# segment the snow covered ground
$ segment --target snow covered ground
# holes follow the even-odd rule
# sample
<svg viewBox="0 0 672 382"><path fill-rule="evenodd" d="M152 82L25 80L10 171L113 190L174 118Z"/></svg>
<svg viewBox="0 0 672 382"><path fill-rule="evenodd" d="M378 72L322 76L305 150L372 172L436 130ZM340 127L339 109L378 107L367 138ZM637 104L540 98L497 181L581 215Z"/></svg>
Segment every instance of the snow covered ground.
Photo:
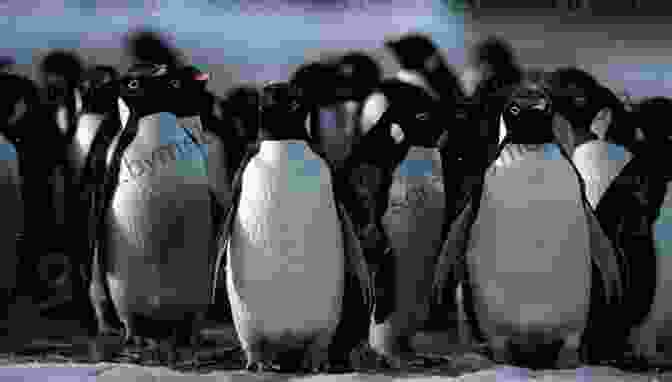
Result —
<svg viewBox="0 0 672 382"><path fill-rule="evenodd" d="M628 381L672 381L672 371L665 374L650 373L634 374L607 367L588 367L571 370L557 370L535 371L503 365L496 365L479 355L463 351L451 345L455 337L447 333L419 333L413 343L418 352L429 357L433 362L401 372L367 370L359 373L324 375L252 374L241 370L242 354L235 349L235 334L231 326L219 326L205 331L205 337L217 344L206 348L199 352L203 361L198 367L189 362L179 363L177 370L161 366L140 365L129 362L107 363L88 363L84 360L87 346L85 340L77 335L77 323L63 321L33 322L28 324L36 329L22 351L12 354L0 354L0 381L27 380L34 382L59 380L104 381L131 381L148 382L182 381L281 382L339 382L354 381L379 382L406 381L421 382L458 381L462 382L491 381L495 382L538 381L557 382L562 381L609 382ZM70 340L56 339L53 333L73 333Z"/></svg>

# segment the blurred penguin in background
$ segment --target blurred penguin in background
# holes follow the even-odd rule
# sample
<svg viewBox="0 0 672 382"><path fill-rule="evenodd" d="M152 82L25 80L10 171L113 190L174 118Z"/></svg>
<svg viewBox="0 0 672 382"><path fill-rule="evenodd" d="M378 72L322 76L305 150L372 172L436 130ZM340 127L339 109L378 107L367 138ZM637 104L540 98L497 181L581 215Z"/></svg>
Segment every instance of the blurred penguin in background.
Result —
<svg viewBox="0 0 672 382"><path fill-rule="evenodd" d="M617 225L620 234L626 237L632 252L629 256L630 300L619 314L625 321L629 337L627 350L632 350L635 362L628 365L637 368L649 368L667 357L660 350L659 345L670 338L670 323L672 319L669 298L672 288L671 278L672 266L670 259L669 232L672 201L670 182L672 178L668 167L660 164L672 149L672 141L669 127L663 123L640 123L644 139L634 151L636 157L627 165L633 169L626 174L626 169L621 177L628 180L619 188L625 188L629 185L633 191L629 196L633 205L639 205L640 215L638 221L634 217ZM661 97L650 97L638 104L632 116L634 121L665 121L672 110L672 99ZM608 191L600 203L605 208L615 208L627 215L626 208L633 209L627 204L608 203ZM618 341L623 341L622 333L616 332Z"/></svg>
<svg viewBox="0 0 672 382"><path fill-rule="evenodd" d="M16 294L32 298L34 304L38 303L45 287L36 276L39 262L46 252L44 235L50 232L44 225L45 212L49 208L46 203L49 199L49 189L48 177L45 170L43 151L45 147L44 138L40 133L42 111L38 86L30 79L13 74L2 73L0 79L9 91L5 91L0 98L2 121L2 134L15 148L18 155L18 169L20 192L22 201L20 206L24 207L24 213L16 219L26 216L22 222L22 238L18 240L19 263L16 271L9 267L16 276Z"/></svg>
<svg viewBox="0 0 672 382"><path fill-rule="evenodd" d="M474 131L468 122L468 116L459 114L465 110L461 107L464 102L465 95L455 71L444 60L439 49L429 37L421 34L413 33L402 36L400 39L388 41L386 45L395 55L402 69L396 76L402 81L420 86L431 94L445 112L441 114L445 127L450 126L450 132L444 130L437 146L441 157L442 184L445 201L444 216L441 237L445 235L450 223L457 214L469 188L469 163L475 162L469 152L477 142L473 137ZM439 329L445 329L446 321L440 308L432 304L428 326ZM447 306L448 310L453 310L453 306Z"/></svg>
<svg viewBox="0 0 672 382"><path fill-rule="evenodd" d="M76 193L76 189L73 185L73 169L68 157L68 152L76 131L78 114L82 107L82 100L79 88L84 70L84 61L74 52L56 49L45 56L39 66L39 77L42 84L43 98L44 141L53 142L49 152L42 152L42 165L47 166L45 170L50 182L49 204L51 213L48 219L44 219L44 211L40 216L47 229L56 229L60 232L55 236L56 241L49 241L46 250L51 251L43 262L44 267L52 263L64 266L69 262L70 269L79 269L76 260L67 248L74 240L72 235L76 235L76 230L72 225L74 216L66 212L72 207L68 205L72 193ZM53 294L44 308L61 306L71 298L57 288L47 294ZM80 288L73 285L81 283L79 272L71 272L71 281L74 289ZM45 160L45 156L50 158Z"/></svg>
<svg viewBox="0 0 672 382"><path fill-rule="evenodd" d="M482 161L480 166L482 171L495 157L500 127L499 116L513 87L522 79L522 71L518 64L513 49L508 42L496 36L490 36L476 44L471 53L469 71L474 78L473 85L468 85L469 90L474 92L470 95L478 105L478 113L479 117L475 122L483 143L484 152L478 156Z"/></svg>
<svg viewBox="0 0 672 382"><path fill-rule="evenodd" d="M1 58L0 56L0 72L7 73L12 72L16 63L13 57L6 56L2 56Z"/></svg>
<svg viewBox="0 0 672 382"><path fill-rule="evenodd" d="M159 64L174 68L182 66L184 61L180 52L168 42L168 38L157 31L149 29L138 29L128 34L124 40L126 53L131 59L132 65L141 64Z"/></svg>
<svg viewBox="0 0 672 382"><path fill-rule="evenodd" d="M258 89L252 86L243 85L233 88L226 95L224 100L221 105L225 120L232 132L231 138L235 138L235 143L229 145L230 149L226 151L229 156L229 173L235 174L249 149L257 143L259 127L258 117L260 101L260 93Z"/></svg>
<svg viewBox="0 0 672 382"><path fill-rule="evenodd" d="M309 65L296 75L299 81L311 81L306 88L318 97L319 101L309 115L308 124L313 138L328 161L337 170L341 168L345 160L350 154L353 146L362 134L361 118L363 107L363 102L378 84L381 78L381 70L377 62L363 52L351 51L328 60L312 68L317 68L315 79L305 75L305 69L311 70ZM317 74L320 68L324 69L321 75Z"/></svg>

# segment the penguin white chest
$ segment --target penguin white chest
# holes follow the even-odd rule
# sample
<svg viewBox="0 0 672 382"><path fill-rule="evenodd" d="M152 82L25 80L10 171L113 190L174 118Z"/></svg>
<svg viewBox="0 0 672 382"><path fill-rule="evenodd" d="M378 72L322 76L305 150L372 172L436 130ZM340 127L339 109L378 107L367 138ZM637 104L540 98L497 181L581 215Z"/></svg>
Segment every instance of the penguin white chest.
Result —
<svg viewBox="0 0 672 382"><path fill-rule="evenodd" d="M586 317L590 279L589 233L580 191L579 181L569 162L561 156L556 145L549 145L541 150L515 153L509 148L487 175L479 213L472 230L467 256L471 278L474 282L476 305L486 333L491 334L499 328L510 330L574 331L582 329Z"/></svg>
<svg viewBox="0 0 672 382"><path fill-rule="evenodd" d="M323 161L302 142L286 141L265 141L261 145L259 154L253 158L244 171L240 201L229 246L227 281L234 317L239 333L245 332L242 327L253 328L270 336L311 332L321 329L335 328L340 314L344 275L344 246L340 222L338 218L329 171Z"/></svg>
<svg viewBox="0 0 672 382"><path fill-rule="evenodd" d="M572 158L586 185L586 195L589 202L593 208L596 208L603 195L616 177L632 158L632 154L622 146L609 143L602 141L591 141L578 146L575 150Z"/></svg>
<svg viewBox="0 0 672 382"><path fill-rule="evenodd" d="M124 152L119 173L119 180L107 218L110 229L108 238L110 270L108 278L113 296L141 310L152 310L163 304L198 306L207 304L209 258L212 245L210 200L204 148L189 137L173 114L161 113L142 118L139 123L137 136Z"/></svg>
<svg viewBox="0 0 672 382"><path fill-rule="evenodd" d="M84 114L79 117L76 131L73 143L70 151L71 157L71 163L74 165L77 172L77 178L81 177L81 172L85 164L86 158L91 148L94 139L103 120L103 116L96 114Z"/></svg>

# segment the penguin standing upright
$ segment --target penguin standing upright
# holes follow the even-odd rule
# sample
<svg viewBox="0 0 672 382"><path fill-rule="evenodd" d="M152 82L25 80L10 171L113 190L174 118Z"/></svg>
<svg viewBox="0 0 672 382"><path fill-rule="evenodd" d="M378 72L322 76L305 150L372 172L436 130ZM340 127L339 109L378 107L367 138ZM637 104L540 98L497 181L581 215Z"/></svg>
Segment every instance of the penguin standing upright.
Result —
<svg viewBox="0 0 672 382"><path fill-rule="evenodd" d="M376 303L369 341L373 349L387 362L396 368L411 357L412 351L410 340L427 318L429 306L427 296L431 290L431 281L426 281L440 248L442 223L444 218L445 199L443 194L441 158L436 145L443 132L438 102L428 92L429 88L410 73L401 73L398 79L385 80L366 101L363 112L363 129L366 133L357 144L342 171L349 174L365 212L360 227L379 227L385 240L375 257L371 256L369 262L375 265Z"/></svg>
<svg viewBox="0 0 672 382"><path fill-rule="evenodd" d="M0 120L2 124L0 128L0 152L2 156L0 163L0 199L6 215L0 235L0 249L2 247L0 287L0 321L4 321L8 318L8 314L17 285L17 273L19 262L19 238L24 232L24 206L22 188L21 170L25 171L25 167L20 166L20 157L18 152L21 132L16 130L27 127L24 122L29 112L25 93L27 80L11 74L1 73L0 81L7 90L0 99ZM2 330L3 336L7 336L12 329L3 327Z"/></svg>
<svg viewBox="0 0 672 382"><path fill-rule="evenodd" d="M549 368L556 365L563 345L571 351L571 357L561 357L561 366L576 366L578 349L589 311L591 286L604 286L604 295L609 303L617 304L622 294L619 266L622 255L604 234L586 199L582 179L567 154L558 143L553 131L553 110L548 92L537 84L525 81L519 85L501 115L503 131L500 136L500 154L484 174L483 179L460 215L453 223L442 249L436 271L435 291L441 292L455 265L461 278L460 286L465 297L464 308L469 324L470 336L488 343L495 361L533 368ZM599 269L600 279L591 278L591 263Z"/></svg>
<svg viewBox="0 0 672 382"><path fill-rule="evenodd" d="M105 321L106 303L110 301L123 326L126 342L136 342L171 339L168 343L172 347L196 339L201 319L209 303L209 278L215 245L210 187L207 169L207 151L203 141L198 105L188 101L194 100L198 81L177 68L147 64L133 66L122 79L119 99L122 127L106 154L105 172L104 182L96 193L91 225L96 227L93 246L95 250L94 269L94 284L109 298L93 301L99 321ZM103 322L100 327L112 327L111 322Z"/></svg>
<svg viewBox="0 0 672 382"><path fill-rule="evenodd" d="M77 188L73 182L74 169L69 157L69 153L76 129L78 115L82 107L81 93L79 89L84 68L83 60L73 51L57 50L49 53L39 65L45 93L43 114L47 124L44 128L45 140L50 142L49 151L43 153L52 157L48 160L42 160L42 165L47 167L50 194L48 199L50 215L47 220L42 212L40 217L42 224L46 223L60 232L46 243L45 255L41 260L40 273L45 274L48 267L54 263L66 270L64 274L70 277L51 278L40 305L42 309L48 311L63 309L74 304L84 317L91 314L86 295L86 282L79 271L83 266L79 261L78 242L75 234L79 222L75 213L71 214L66 212L76 209L79 202L77 198ZM59 281L70 281L71 292L67 290L68 284Z"/></svg>
<svg viewBox="0 0 672 382"><path fill-rule="evenodd" d="M444 237L450 223L456 216L465 198L465 193L469 186L469 164L474 163L473 146L478 143L475 136L476 130L469 126L473 116L470 110L473 106L466 103L466 96L456 73L446 62L438 47L429 36L418 33L409 33L396 40L387 41L386 45L395 55L405 73L413 73L413 78L419 79L423 88L431 92L443 111L443 124L451 126L450 132L444 131L437 144L441 158L443 192L445 200L444 217L440 236ZM445 330L449 321L445 320L445 313L455 313L456 301L450 301L442 307L430 303L430 314L426 326L434 329Z"/></svg>
<svg viewBox="0 0 672 382"><path fill-rule="evenodd" d="M582 341L582 351L585 361L591 363L624 359L629 329L635 324L642 321L652 301L656 278L641 278L636 288L632 282L635 275L655 272L655 258L650 231L644 223L648 207L638 196L651 193L648 187L653 185L645 178L642 158L635 158L633 154L620 139L618 131L628 129L620 120L624 110L610 91L605 88L598 87L587 92L583 105L574 97L582 95L567 89L559 89L555 104L558 111L568 116L567 120L579 121L575 116L587 108L595 113L594 119L584 118L588 126L571 126L581 143L574 150L572 159L586 186L586 197L605 233L615 245L623 251L624 257L620 269L624 285L624 306L599 307L604 298L599 287L591 290L592 309L590 313L587 332ZM588 133L596 138L584 142L583 137ZM600 277L594 269L593 277Z"/></svg>
<svg viewBox="0 0 672 382"><path fill-rule="evenodd" d="M226 264L226 280L236 331L247 358L247 368L266 370L274 364L287 369L314 369L328 366L328 350L338 323L344 298L350 298L344 292L348 273L355 274L360 286L358 293L370 303L373 294L369 284L367 267L349 218L334 191L331 172L325 161L310 149L305 123L306 111L296 86L288 83L272 83L264 87L260 120L260 144L257 152L250 154L242 165L234 183L233 204L226 218L216 266L217 272Z"/></svg>
<svg viewBox="0 0 672 382"><path fill-rule="evenodd" d="M91 241L95 235L96 227L89 224L93 192L104 180L104 172L95 173L96 168L105 168L94 162L97 158L102 159L120 128L121 124L117 103L119 92L118 73L113 67L103 66L95 66L85 73L82 83L82 107L77 116L77 126L68 148L69 164L72 170L72 191L67 195L69 208L68 215L76 218L71 219L73 229L85 238L72 242L70 251L76 260L73 271L82 274L86 294L96 293L101 300L107 297L102 291L95 288L98 283L91 283L92 277L98 279L100 275L93 275L91 267ZM80 319L95 322L95 310L87 309L85 313L81 313ZM91 324L88 328L93 336L98 332L106 332L106 328ZM113 312L107 312L109 319L114 320ZM82 291L76 291L79 295ZM96 324L102 324L101 320Z"/></svg>
<svg viewBox="0 0 672 382"><path fill-rule="evenodd" d="M650 247L648 241L642 240L640 252L633 254L631 262L632 270L632 303L625 306L623 312L630 312L634 319L628 342L632 345L633 355L646 366L665 360L664 354L669 351L671 333L672 311L668 296L672 293L672 258L669 253L670 249L669 240L670 212L672 204L672 177L666 166L660 166L660 158L668 155L672 147L671 135L668 129L655 124L643 124L642 128L645 140L632 162L641 163L636 170L629 172L635 178L629 182L644 191L636 194L636 200L647 213L642 214L639 227L629 226L622 229L624 233L631 232L631 236L653 237L653 242ZM672 109L672 99L660 97L654 97L642 101L634 115L639 120L665 120ZM603 199L606 203L607 194Z"/></svg>

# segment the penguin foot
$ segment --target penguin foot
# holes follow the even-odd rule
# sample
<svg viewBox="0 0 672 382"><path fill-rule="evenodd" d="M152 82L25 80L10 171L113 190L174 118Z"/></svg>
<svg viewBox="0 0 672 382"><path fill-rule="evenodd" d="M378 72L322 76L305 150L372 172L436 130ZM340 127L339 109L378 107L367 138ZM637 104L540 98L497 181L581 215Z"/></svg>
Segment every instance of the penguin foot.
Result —
<svg viewBox="0 0 672 382"><path fill-rule="evenodd" d="M575 349L568 349L566 348L559 351L558 360L556 364L556 368L561 369L574 369L578 368L582 365L581 358L579 352Z"/></svg>
<svg viewBox="0 0 672 382"><path fill-rule="evenodd" d="M318 373L322 372L326 372L330 369L329 362L328 350L321 347L317 348L312 346L302 363L302 368L304 371Z"/></svg>
<svg viewBox="0 0 672 382"><path fill-rule="evenodd" d="M120 352L123 346L123 339L116 335L108 335L102 334L89 341L89 358L94 362L101 362L112 359L114 355Z"/></svg>
<svg viewBox="0 0 672 382"><path fill-rule="evenodd" d="M324 372L331 374L340 374L351 373L355 371L353 366L351 360L346 357L340 357L336 358L332 357L329 361L327 370Z"/></svg>
<svg viewBox="0 0 672 382"><path fill-rule="evenodd" d="M272 372L273 370L272 366L266 362L261 361L258 361L254 362L248 362L246 365L246 370L250 372L256 373L267 372Z"/></svg>
<svg viewBox="0 0 672 382"><path fill-rule="evenodd" d="M404 370L409 368L411 363L407 356L397 355L388 354L386 355L378 355L376 359L376 369L389 370Z"/></svg>

